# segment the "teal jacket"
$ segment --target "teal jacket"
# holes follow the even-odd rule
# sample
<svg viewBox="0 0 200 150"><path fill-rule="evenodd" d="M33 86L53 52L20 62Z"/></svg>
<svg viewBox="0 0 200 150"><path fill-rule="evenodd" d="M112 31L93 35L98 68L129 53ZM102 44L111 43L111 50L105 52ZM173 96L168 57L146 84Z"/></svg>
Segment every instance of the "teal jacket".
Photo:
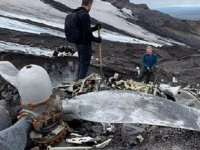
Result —
<svg viewBox="0 0 200 150"><path fill-rule="evenodd" d="M146 69L149 67L150 69L154 69L152 68L156 67L157 63L157 55L154 53L150 54L152 55L148 54L145 54L142 59L142 66L145 70Z"/></svg>

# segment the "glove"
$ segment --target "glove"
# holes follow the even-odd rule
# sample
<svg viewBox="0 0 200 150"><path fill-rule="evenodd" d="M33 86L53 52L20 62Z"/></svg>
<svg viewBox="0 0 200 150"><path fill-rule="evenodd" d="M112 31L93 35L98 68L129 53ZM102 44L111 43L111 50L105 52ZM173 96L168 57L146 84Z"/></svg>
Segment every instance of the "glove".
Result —
<svg viewBox="0 0 200 150"><path fill-rule="evenodd" d="M54 51L53 56L56 57L58 56L59 52L58 51Z"/></svg>
<svg viewBox="0 0 200 150"><path fill-rule="evenodd" d="M93 29L95 31L102 28L101 24L99 23L95 25Z"/></svg>
<svg viewBox="0 0 200 150"><path fill-rule="evenodd" d="M153 73L155 71L155 67L152 67L151 70Z"/></svg>
<svg viewBox="0 0 200 150"><path fill-rule="evenodd" d="M101 37L97 37L96 39L95 37L95 42L97 43L101 43L102 42L102 38Z"/></svg>

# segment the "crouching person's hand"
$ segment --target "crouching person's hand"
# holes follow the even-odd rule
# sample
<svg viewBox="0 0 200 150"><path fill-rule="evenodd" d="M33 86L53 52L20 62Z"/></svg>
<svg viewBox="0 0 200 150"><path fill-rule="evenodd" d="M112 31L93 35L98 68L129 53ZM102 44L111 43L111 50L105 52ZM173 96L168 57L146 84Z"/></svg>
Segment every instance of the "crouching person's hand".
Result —
<svg viewBox="0 0 200 150"><path fill-rule="evenodd" d="M152 71L150 72L155 72L153 73L157 72L157 68L158 69L155 65L153 68L152 66L150 70Z"/></svg>

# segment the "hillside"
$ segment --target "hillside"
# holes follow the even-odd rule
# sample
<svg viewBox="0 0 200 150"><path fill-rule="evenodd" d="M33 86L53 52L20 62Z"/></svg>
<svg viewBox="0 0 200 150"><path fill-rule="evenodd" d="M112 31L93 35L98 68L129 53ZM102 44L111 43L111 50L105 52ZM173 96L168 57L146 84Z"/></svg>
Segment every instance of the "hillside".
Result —
<svg viewBox="0 0 200 150"><path fill-rule="evenodd" d="M183 21L176 19L164 14L157 11L150 10L146 5L138 5L132 4L127 0L114 0L106 2L99 0L95 0L94 7L91 12L92 19L93 23L100 22L103 24L104 29L102 32L102 37L107 40L132 43L138 44L139 43L148 44L156 46L169 45L187 45L196 47L200 47L200 36L199 38L200 30L200 23L192 21ZM71 0L67 1L63 0L35 0L33 4L31 4L25 0L20 0L16 2L15 0L4 0L0 2L1 11L1 20L7 18L6 25L4 20L0 23L0 27L12 29L17 30L27 30L24 32L34 32L31 30L35 28L35 23L41 23L48 27L46 28L36 27L40 28L39 33L45 33L52 34L58 36L64 37L64 34L57 32L57 30L62 31L63 29L64 19L66 15L76 7L80 6L81 0ZM53 28L55 29L50 31L49 28ZM33 26L30 28L26 26Z"/></svg>
<svg viewBox="0 0 200 150"><path fill-rule="evenodd" d="M126 8L132 11L132 15L136 18L137 18L135 22L139 25L152 32L161 36L171 38L180 42L185 43L188 45L200 48L200 22L196 21L182 20L174 18L169 15L162 13L158 11L149 9L147 5L144 4L138 5L130 3L129 0L114 0L110 1L106 1L110 2L115 6L120 9Z"/></svg>

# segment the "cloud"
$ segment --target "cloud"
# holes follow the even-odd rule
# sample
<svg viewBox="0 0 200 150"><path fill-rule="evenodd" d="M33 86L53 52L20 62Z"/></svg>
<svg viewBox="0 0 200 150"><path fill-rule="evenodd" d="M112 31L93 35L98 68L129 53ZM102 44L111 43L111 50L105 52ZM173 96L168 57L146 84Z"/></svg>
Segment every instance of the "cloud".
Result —
<svg viewBox="0 0 200 150"><path fill-rule="evenodd" d="M129 0L132 2L138 4L144 3L148 5L151 8L168 7L179 6L200 6L200 0L183 0L179 1L171 0L163 1L165 0Z"/></svg>

